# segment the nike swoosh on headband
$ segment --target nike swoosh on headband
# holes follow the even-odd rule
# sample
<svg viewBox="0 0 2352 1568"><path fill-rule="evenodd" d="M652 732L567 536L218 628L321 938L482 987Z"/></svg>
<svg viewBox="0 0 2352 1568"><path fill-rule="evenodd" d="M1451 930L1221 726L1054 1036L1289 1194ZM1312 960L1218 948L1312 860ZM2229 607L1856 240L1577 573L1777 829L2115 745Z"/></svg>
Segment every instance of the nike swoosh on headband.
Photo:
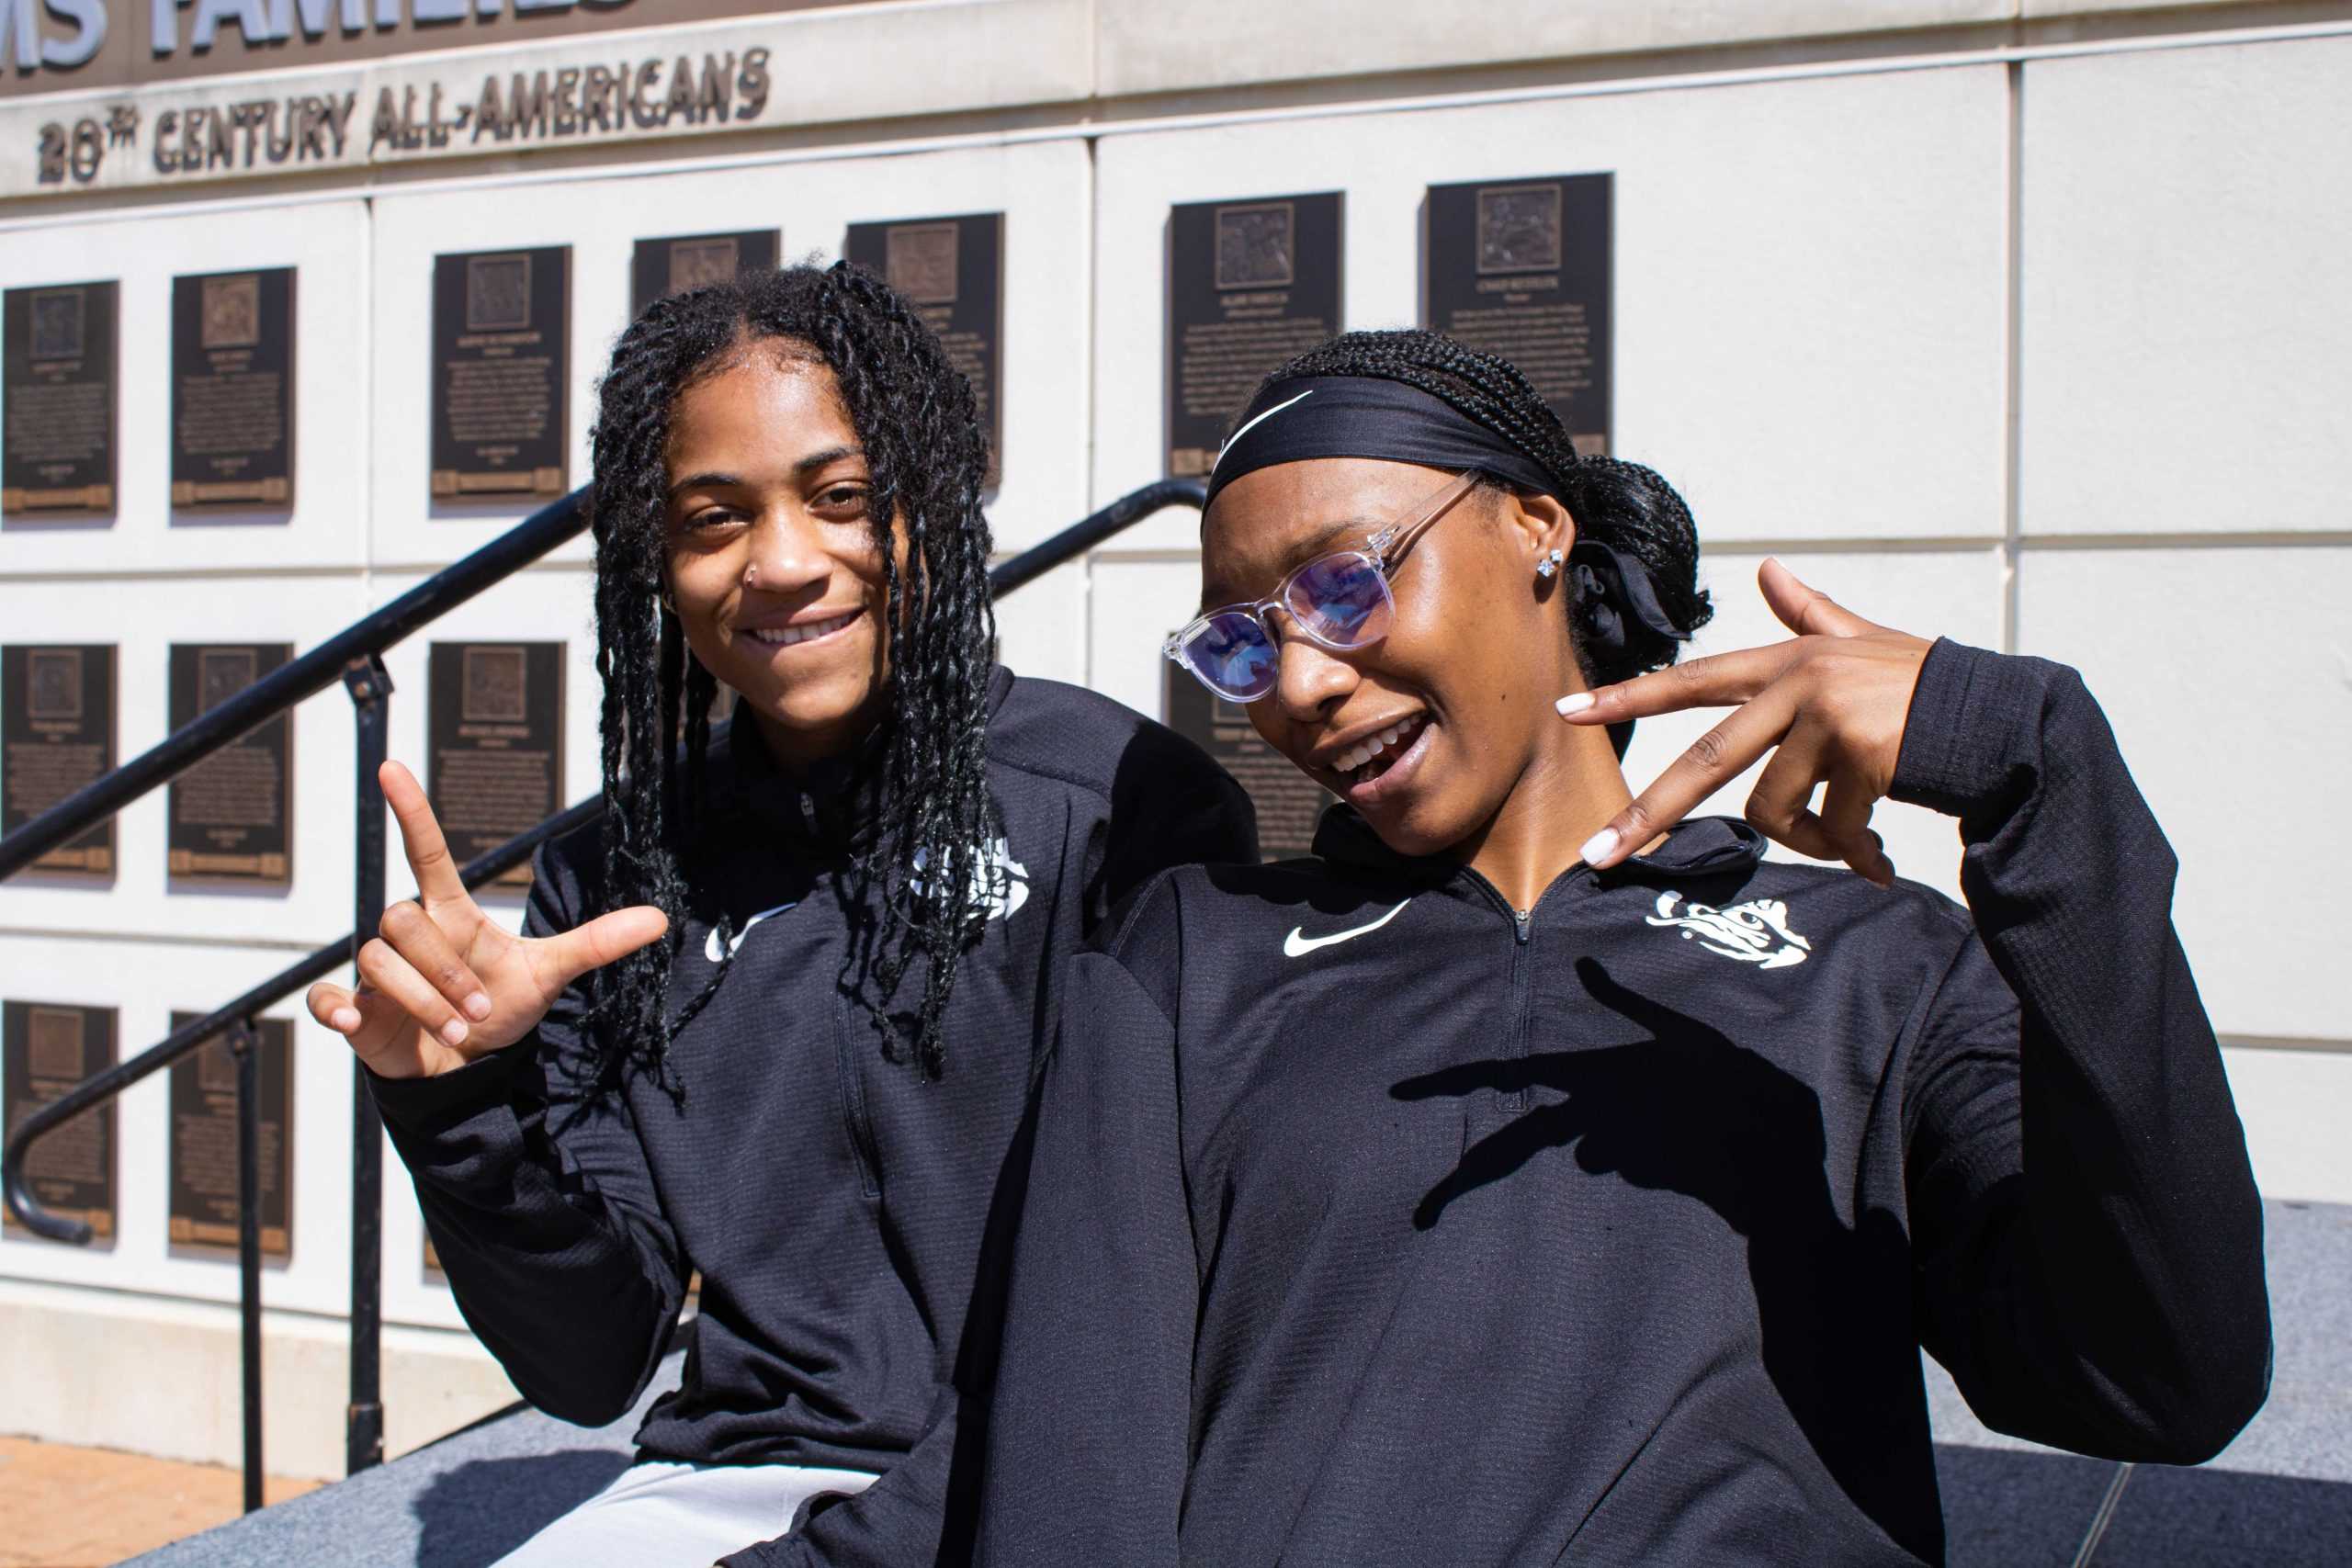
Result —
<svg viewBox="0 0 2352 1568"><path fill-rule="evenodd" d="M705 948L707 959L714 964L723 961L727 954L740 946L752 929L763 920L796 907L797 900L758 912L748 919L727 949L720 949L718 930L714 926L707 935Z"/></svg>
<svg viewBox="0 0 2352 1568"><path fill-rule="evenodd" d="M1297 958L1324 946L1345 942L1376 930L1389 922L1410 902L1409 897L1373 921L1352 929L1313 938L1305 937L1302 927L1295 927L1284 940L1283 951L1286 957Z"/></svg>
<svg viewBox="0 0 2352 1568"><path fill-rule="evenodd" d="M1221 464L1224 456L1253 427L1313 395L1315 389L1309 388L1292 398L1265 410L1247 422L1233 433L1220 451L1217 462ZM1213 463L1209 477L1214 478L1216 465Z"/></svg>

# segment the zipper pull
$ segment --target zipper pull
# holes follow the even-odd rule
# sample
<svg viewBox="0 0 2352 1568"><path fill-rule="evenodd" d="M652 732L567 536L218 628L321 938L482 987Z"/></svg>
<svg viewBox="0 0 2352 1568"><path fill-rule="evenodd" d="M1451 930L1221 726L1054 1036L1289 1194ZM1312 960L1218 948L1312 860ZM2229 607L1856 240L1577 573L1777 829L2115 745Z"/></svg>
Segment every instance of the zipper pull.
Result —
<svg viewBox="0 0 2352 1568"><path fill-rule="evenodd" d="M820 839L823 837L820 825L813 795L804 791L799 793L798 799L805 824L811 837Z"/></svg>
<svg viewBox="0 0 2352 1568"><path fill-rule="evenodd" d="M1517 942L1523 945L1529 942L1531 939L1532 911L1524 910L1513 910Z"/></svg>

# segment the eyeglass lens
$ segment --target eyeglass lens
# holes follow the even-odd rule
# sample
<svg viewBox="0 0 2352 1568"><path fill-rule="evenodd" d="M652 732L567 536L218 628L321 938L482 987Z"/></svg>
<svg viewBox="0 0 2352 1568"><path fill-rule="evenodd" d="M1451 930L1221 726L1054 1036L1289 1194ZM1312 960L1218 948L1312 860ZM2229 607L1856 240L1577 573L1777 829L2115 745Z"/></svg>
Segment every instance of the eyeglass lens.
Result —
<svg viewBox="0 0 2352 1568"><path fill-rule="evenodd" d="M1320 640L1340 648L1357 648L1385 636L1391 617L1391 602L1381 571L1364 556L1352 553L1336 554L1309 563L1291 583L1285 605L1305 629Z"/></svg>
<svg viewBox="0 0 2352 1568"><path fill-rule="evenodd" d="M1254 700L1273 687L1279 652L1253 614L1235 609L1206 618L1184 645L1186 665L1206 684L1228 700L1243 702Z"/></svg>

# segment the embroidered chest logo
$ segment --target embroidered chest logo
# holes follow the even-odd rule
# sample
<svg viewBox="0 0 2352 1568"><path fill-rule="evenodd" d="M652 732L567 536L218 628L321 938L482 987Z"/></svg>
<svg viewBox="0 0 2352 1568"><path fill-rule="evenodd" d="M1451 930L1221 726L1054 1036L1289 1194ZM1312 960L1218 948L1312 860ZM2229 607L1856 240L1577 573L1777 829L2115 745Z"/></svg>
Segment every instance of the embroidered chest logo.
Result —
<svg viewBox="0 0 2352 1568"><path fill-rule="evenodd" d="M1341 931L1316 937L1306 937L1302 927L1295 927L1284 940L1283 950L1285 956L1295 959L1323 947L1345 942L1380 929L1396 917L1410 900L1407 899L1370 922Z"/></svg>
<svg viewBox="0 0 2352 1568"><path fill-rule="evenodd" d="M969 896L975 905L986 909L989 919L1008 919L1024 905L1029 895L1028 874L1024 865L1011 857L1008 840L998 837L980 850L972 875ZM926 857L919 851L914 859L914 870L918 874L923 870ZM923 886L920 874L910 879L910 886L920 894Z"/></svg>
<svg viewBox="0 0 2352 1568"><path fill-rule="evenodd" d="M1722 909L1697 903L1680 904L1680 895L1670 891L1658 895L1656 914L1645 920L1652 927L1679 927L1685 941L1697 941L1707 952L1769 970L1803 964L1811 952L1811 942L1789 928L1787 903L1777 899L1757 899Z"/></svg>

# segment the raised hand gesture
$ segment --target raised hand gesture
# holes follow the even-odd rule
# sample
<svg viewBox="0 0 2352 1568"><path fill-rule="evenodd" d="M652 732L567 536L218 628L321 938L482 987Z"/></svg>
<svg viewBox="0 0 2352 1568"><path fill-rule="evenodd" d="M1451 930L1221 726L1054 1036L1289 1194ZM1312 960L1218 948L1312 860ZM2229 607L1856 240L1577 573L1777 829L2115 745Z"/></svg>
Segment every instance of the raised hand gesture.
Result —
<svg viewBox="0 0 2352 1568"><path fill-rule="evenodd" d="M1746 818L1765 834L1806 857L1844 861L1875 885L1891 885L1895 871L1870 821L1874 803L1892 787L1912 694L1930 642L1867 621L1809 587L1775 559L1766 559L1758 572L1759 587L1777 616L1798 637L1775 645L1703 658L1563 699L1559 710L1572 724L1600 725L1697 707L1731 705L1736 710L1690 748L1586 844L1581 858L1597 868L1616 863L1679 821L1689 811L1768 751L1772 752L1747 804ZM1817 784L1828 785L1819 813L1809 808Z"/></svg>
<svg viewBox="0 0 2352 1568"><path fill-rule="evenodd" d="M667 917L651 905L622 908L543 940L515 937L487 917L467 891L421 786L401 764L388 761L379 773L386 799L396 818L418 889L417 899L392 904L356 956L362 985L355 991L322 981L308 992L309 1010L321 1023L345 1036L369 1070L390 1078L428 1077L449 1071L526 1037L571 982L662 937Z"/></svg>

